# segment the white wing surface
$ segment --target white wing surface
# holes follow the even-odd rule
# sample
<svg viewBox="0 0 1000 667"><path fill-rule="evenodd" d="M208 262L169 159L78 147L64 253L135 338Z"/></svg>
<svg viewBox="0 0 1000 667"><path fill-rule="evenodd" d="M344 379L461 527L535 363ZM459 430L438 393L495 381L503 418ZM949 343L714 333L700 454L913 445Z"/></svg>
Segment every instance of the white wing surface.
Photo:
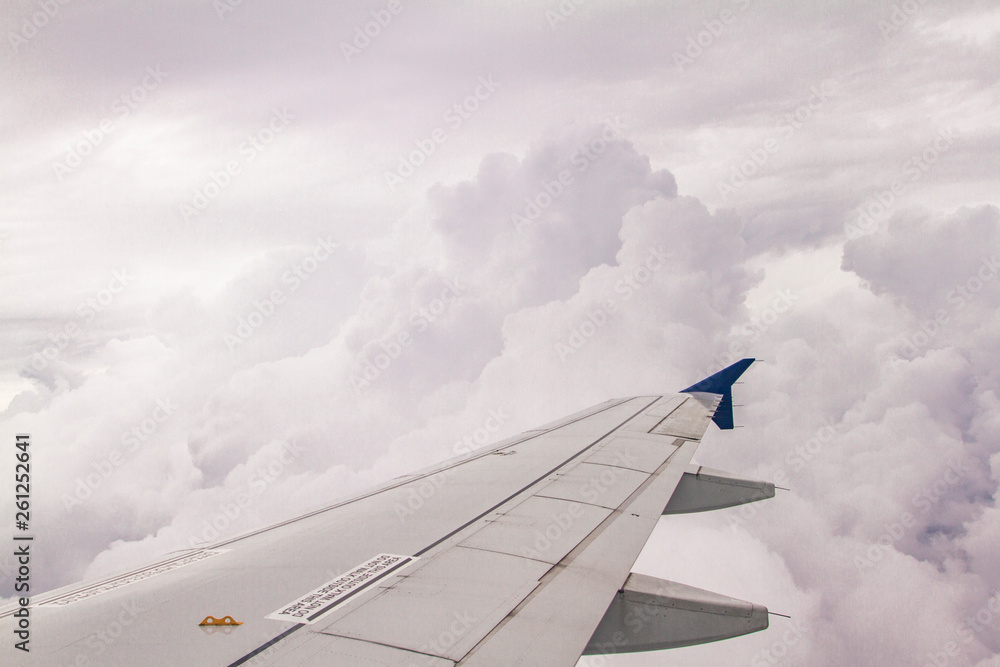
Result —
<svg viewBox="0 0 1000 667"><path fill-rule="evenodd" d="M421 473L398 479L368 493L246 535L175 554L158 563L113 578L77 585L30 598L30 653L15 649L18 606L0 613L0 665L342 666L574 665L582 654L653 650L723 639L768 627L765 608L679 584L631 573L631 568L661 515L726 507L774 496L774 486L689 464L710 421L732 429L731 385L753 361L747 358L678 394L615 399Z"/></svg>

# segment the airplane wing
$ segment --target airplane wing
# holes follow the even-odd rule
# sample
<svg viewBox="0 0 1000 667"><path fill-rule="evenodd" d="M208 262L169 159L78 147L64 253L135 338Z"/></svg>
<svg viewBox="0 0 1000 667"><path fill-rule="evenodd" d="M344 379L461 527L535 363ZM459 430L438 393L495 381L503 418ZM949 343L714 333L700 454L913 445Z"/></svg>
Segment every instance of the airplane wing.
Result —
<svg viewBox="0 0 1000 667"><path fill-rule="evenodd" d="M732 429L731 385L754 360L747 358L677 394L616 399L393 482L372 491L255 532L177 553L158 563L117 576L38 595L0 613L0 665L339 666L420 666L574 665L582 654L610 654L685 646L762 630L769 624L766 608L680 584L632 573L630 569L662 514L711 510L774 496L774 486L689 464L710 421ZM30 653L14 648L23 631Z"/></svg>

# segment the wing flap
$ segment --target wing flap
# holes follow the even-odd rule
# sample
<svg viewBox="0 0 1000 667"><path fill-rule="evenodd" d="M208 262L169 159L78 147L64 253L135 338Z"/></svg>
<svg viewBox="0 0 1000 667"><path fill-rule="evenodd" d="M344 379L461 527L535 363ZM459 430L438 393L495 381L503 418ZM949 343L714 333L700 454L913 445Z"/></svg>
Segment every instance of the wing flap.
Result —
<svg viewBox="0 0 1000 667"><path fill-rule="evenodd" d="M700 440L713 417L720 400L718 396L711 394L696 394L689 397L653 428L650 433L691 440Z"/></svg>
<svg viewBox="0 0 1000 667"><path fill-rule="evenodd" d="M465 658L457 664L464 666L491 667L498 665L539 665L572 667L578 659L608 607L628 577L632 565L655 526L662 510L659 504L667 500L681 477L696 447L696 443L686 442L678 448L664 464L585 540L572 551L540 581L538 588Z"/></svg>
<svg viewBox="0 0 1000 667"><path fill-rule="evenodd" d="M270 646L268 651L241 663L233 663L232 667L243 665L255 667L329 667L333 666L366 667L407 666L405 667L454 667L454 661L360 640L337 637L315 632L305 633L300 632Z"/></svg>
<svg viewBox="0 0 1000 667"><path fill-rule="evenodd" d="M663 437L635 434L630 434L626 436L615 436L607 441L584 461L590 463L620 467L651 473L657 470L676 449L677 445Z"/></svg>
<svg viewBox="0 0 1000 667"><path fill-rule="evenodd" d="M518 556L457 546L445 551L412 574L399 577L395 583L344 616L315 630L324 634L352 638L457 661L476 644L536 586L538 581L550 568L550 564Z"/></svg>
<svg viewBox="0 0 1000 667"><path fill-rule="evenodd" d="M539 491L539 495L570 501L588 503L611 509L616 508L638 488L649 477L647 473L620 467L583 462L570 469Z"/></svg>
<svg viewBox="0 0 1000 667"><path fill-rule="evenodd" d="M528 490L529 497L514 499L489 514L473 532L426 563L389 584L382 593L334 618L319 631L331 635L359 639L458 661L489 634L530 595L534 597L550 573L565 570L565 562L574 551L596 539L602 531L617 528L623 508L632 502L656 475L619 466L581 462L565 466ZM620 578L591 593L613 596L642 545L637 544ZM661 470L677 448L661 440L658 444L664 450ZM588 606L595 625L607 605L605 600L602 607ZM653 516L645 516L646 528L642 543L655 524ZM427 640L446 636L453 638L448 642ZM577 639L584 643L590 632L584 632ZM679 477L685 466L678 461ZM664 504L670 492L664 489ZM578 658L582 643L573 656ZM587 567L588 578L595 574Z"/></svg>
<svg viewBox="0 0 1000 667"><path fill-rule="evenodd" d="M605 519L611 514L611 510L594 505L540 496L532 496L508 513L499 514L484 527L462 542L461 546L521 556L554 564L558 562Z"/></svg>

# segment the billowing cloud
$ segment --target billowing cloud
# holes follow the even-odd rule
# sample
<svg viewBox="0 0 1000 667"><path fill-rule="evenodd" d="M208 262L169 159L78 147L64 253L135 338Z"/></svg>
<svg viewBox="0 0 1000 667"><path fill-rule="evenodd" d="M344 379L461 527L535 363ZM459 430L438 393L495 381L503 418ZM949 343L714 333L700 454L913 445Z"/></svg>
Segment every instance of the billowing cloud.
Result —
<svg viewBox="0 0 1000 667"><path fill-rule="evenodd" d="M682 8L643 3L461 8L409 6L360 39L381 3L352 7L303 2L276 9L248 3L175 3L167 8L69 3L36 26L37 2L8 7L0 139L11 158L3 167L0 255L11 286L2 293L4 433L31 432L38 535L37 580L44 589L140 564L169 551L249 530L615 396L674 391L746 355L760 358L737 388L737 431L708 432L698 462L786 486L773 501L704 515L664 518L635 567L644 572L759 602L792 616L751 637L668 653L608 658L607 664L992 664L1000 650L997 489L1000 484L1000 218L996 185L996 11L980 2L809 7L736 1ZM10 559L0 558L0 595L10 595Z"/></svg>

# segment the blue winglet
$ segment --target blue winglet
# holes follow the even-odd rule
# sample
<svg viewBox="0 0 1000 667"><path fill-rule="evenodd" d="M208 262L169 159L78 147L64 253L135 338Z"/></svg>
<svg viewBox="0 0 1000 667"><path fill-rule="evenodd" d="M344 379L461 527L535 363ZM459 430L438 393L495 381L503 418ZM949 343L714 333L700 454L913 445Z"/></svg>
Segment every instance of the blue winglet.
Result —
<svg viewBox="0 0 1000 667"><path fill-rule="evenodd" d="M717 424L720 429L734 429L734 423L732 397L732 386L745 371L756 359L750 358L745 358L685 389L681 392L701 392L721 394L723 397L713 417L713 421Z"/></svg>

